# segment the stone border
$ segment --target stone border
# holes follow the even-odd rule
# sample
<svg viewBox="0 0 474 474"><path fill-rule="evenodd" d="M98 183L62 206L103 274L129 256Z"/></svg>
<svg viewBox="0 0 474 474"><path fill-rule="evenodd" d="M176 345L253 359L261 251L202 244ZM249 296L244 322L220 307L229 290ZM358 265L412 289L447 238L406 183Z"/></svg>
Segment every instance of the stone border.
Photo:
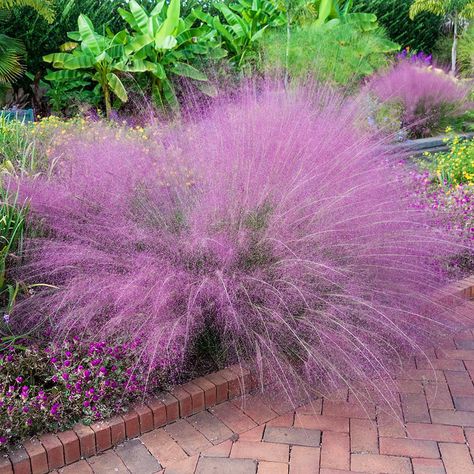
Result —
<svg viewBox="0 0 474 474"><path fill-rule="evenodd" d="M400 151L400 149L404 152L409 154L414 157L422 157L425 152L435 153L448 151L449 147L444 140L449 137L445 134L440 136L409 140L390 146ZM469 132L467 133L458 133L459 137L463 139L469 140L474 138L474 132Z"/></svg>
<svg viewBox="0 0 474 474"><path fill-rule="evenodd" d="M27 440L21 448L0 459L0 474L45 474L52 470L61 468L84 458L88 458L130 439L135 438L145 433L164 426L177 420L200 412L220 403L248 393L256 386L249 370L235 365L214 373L201 377L172 389L143 404L135 405L128 413L89 425L77 424L70 430L55 434L45 434L36 439ZM474 298L474 275L448 286L443 293L446 297L463 298L469 299Z"/></svg>

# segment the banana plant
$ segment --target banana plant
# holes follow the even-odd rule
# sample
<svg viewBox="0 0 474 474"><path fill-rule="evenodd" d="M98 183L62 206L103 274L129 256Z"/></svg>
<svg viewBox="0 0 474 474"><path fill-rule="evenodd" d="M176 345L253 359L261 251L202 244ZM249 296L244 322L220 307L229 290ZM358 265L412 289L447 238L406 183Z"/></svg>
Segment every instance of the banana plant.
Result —
<svg viewBox="0 0 474 474"><path fill-rule="evenodd" d="M315 26L322 26L327 23L332 22L333 24L348 23L355 28L361 31L372 31L378 28L377 19L376 15L365 13L352 13L353 0L303 0L299 5L299 14L308 17Z"/></svg>
<svg viewBox="0 0 474 474"><path fill-rule="evenodd" d="M213 95L213 88L209 85L207 76L193 65L199 57L205 57L218 59L223 57L228 53L221 48L217 38L217 33L207 26L195 27L196 19L193 15L184 18L180 17L180 0L171 0L168 5L162 0L149 12L135 0L130 0L127 10L119 8L118 12L131 28L130 40L125 46L125 52L126 62L123 66L127 71L146 74L151 80L151 91L156 103L163 107L169 106L175 109L179 106L173 82L174 78L185 77L194 81L198 88L209 95Z"/></svg>
<svg viewBox="0 0 474 474"><path fill-rule="evenodd" d="M215 3L214 6L221 14L224 24L219 16L212 16L199 9L194 9L193 14L197 18L217 31L221 36L226 48L229 52L231 61L240 69L243 65L245 60L249 59L255 52L257 43L262 37L267 29L285 25L287 20L286 12L278 3L272 0L238 0L227 5L223 3Z"/></svg>
<svg viewBox="0 0 474 474"><path fill-rule="evenodd" d="M349 13L350 9L352 8L353 0L346 0L344 4L342 4L342 0L320 0L315 3L319 3L318 12L318 17L315 24L319 26L331 19L342 19L346 17Z"/></svg>
<svg viewBox="0 0 474 474"><path fill-rule="evenodd" d="M112 110L112 93L122 102L126 102L128 98L125 88L120 78L120 74L127 71L125 46L128 40L127 32L124 30L114 35L105 36L96 32L92 23L86 15L80 15L78 19L78 31L67 34L73 41L66 43L61 47L62 51L44 56L44 61L52 63L53 67L61 70L51 72L44 77L49 81L86 80L97 82L103 94L107 117L110 118Z"/></svg>

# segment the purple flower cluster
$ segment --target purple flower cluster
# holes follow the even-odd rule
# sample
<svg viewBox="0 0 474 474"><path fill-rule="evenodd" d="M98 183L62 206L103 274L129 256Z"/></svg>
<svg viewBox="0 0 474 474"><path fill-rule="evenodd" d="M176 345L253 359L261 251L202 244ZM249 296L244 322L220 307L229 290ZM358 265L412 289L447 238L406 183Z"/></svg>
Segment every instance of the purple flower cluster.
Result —
<svg viewBox="0 0 474 474"><path fill-rule="evenodd" d="M433 64L433 58L431 54L427 54L422 51L416 52L411 51L410 48L405 48L402 52L398 53L396 57L398 61L403 61L408 60L413 63L417 63L422 65L429 66Z"/></svg>
<svg viewBox="0 0 474 474"><path fill-rule="evenodd" d="M59 345L51 344L45 348L30 347L25 350L12 349L0 355L0 437L0 444L45 430L57 429L70 423L80 421L90 422L110 415L125 408L132 399L142 396L146 391L156 389L162 381L159 376L152 380L148 380L148 375L138 368L136 359L133 353L136 343L110 344L103 342L92 343L84 347L76 338Z"/></svg>

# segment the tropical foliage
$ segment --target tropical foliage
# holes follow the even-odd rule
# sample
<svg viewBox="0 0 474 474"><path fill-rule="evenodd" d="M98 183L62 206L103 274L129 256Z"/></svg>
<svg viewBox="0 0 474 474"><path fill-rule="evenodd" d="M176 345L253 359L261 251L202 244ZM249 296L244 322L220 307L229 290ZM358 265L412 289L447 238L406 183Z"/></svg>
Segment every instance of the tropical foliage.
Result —
<svg viewBox="0 0 474 474"><path fill-rule="evenodd" d="M199 58L208 58L219 59L226 56L226 51L221 48L217 36L216 31L205 26L195 27L196 20L193 14L184 19L180 17L180 0L171 0L168 7L161 1L149 13L134 0L130 0L129 10L119 9L119 13L132 29L132 34L128 39L124 50L126 67L127 72L146 73L151 79L151 92L157 104L162 106L167 105L177 107L178 103L173 83L173 77L185 77L195 81L199 88L207 93L212 94L212 89L207 82L207 78L205 74L192 65Z"/></svg>
<svg viewBox="0 0 474 474"><path fill-rule="evenodd" d="M474 0L414 0L414 1L410 8L410 18L413 19L420 13L425 12L429 12L439 16L443 16L452 22L453 28L453 41L452 46L451 69L452 74L456 73L457 59L457 48L460 23L460 19L467 19L468 20L474 18Z"/></svg>
<svg viewBox="0 0 474 474"><path fill-rule="evenodd" d="M163 2L158 3L149 14L139 3L133 0L128 4L129 10L119 8L118 12L131 29L131 34L125 29L114 35L110 30L104 35L98 33L89 18L81 14L78 20L79 31L68 34L73 41L62 45L63 52L48 55L43 58L61 71L51 72L46 76L47 80L66 82L73 80L86 81L91 80L97 82L104 98L106 114L110 118L112 107L112 94L122 102L127 102L128 95L122 79L125 75L135 73L146 75L150 80L150 90L158 106L169 106L176 108L178 104L173 83L173 77L185 77L197 82L199 88L208 94L212 94L212 89L207 83L207 76L191 64L198 57L223 58L227 52L220 48L216 32L208 27L192 27L197 20L191 15L184 19L180 17L180 0L172 0L168 6Z"/></svg>
<svg viewBox="0 0 474 474"><path fill-rule="evenodd" d="M14 8L23 7L30 7L43 17L49 22L53 21L55 14L55 10L53 1L49 0L0 0L0 10L10 10Z"/></svg>
<svg viewBox="0 0 474 474"><path fill-rule="evenodd" d="M3 33L0 33L0 87L4 84L10 83L16 79L22 74L24 69L23 64L26 54L26 50L22 42ZM51 2L48 0L0 0L0 24L6 23L8 16L8 11L16 7L22 7L27 6L33 8L36 12L44 17L46 21L51 23L54 17L54 11Z"/></svg>
<svg viewBox="0 0 474 474"><path fill-rule="evenodd" d="M442 30L441 26L442 18L438 17L427 12L420 13L411 21L407 21L409 14L409 10L413 0L357 0L353 6L353 12L360 12L371 13L376 15L380 24L384 27L392 40L398 43L403 47L409 47L413 50L418 51L432 52L435 44L438 39L442 34Z"/></svg>
<svg viewBox="0 0 474 474"><path fill-rule="evenodd" d="M265 30L283 26L286 22L286 13L275 0L239 0L228 5L224 3L216 3L215 7L219 12L220 16L212 16L200 10L193 10L194 15L208 25L215 29L221 37L226 48L229 52L229 59L239 68L243 66L245 61L255 61L255 57L258 46L258 42L264 36Z"/></svg>
<svg viewBox="0 0 474 474"><path fill-rule="evenodd" d="M16 39L0 33L0 85L13 82L16 79L24 72L23 60L26 54L25 48L22 42Z"/></svg>
<svg viewBox="0 0 474 474"><path fill-rule="evenodd" d="M98 29L99 33L104 33L107 27L119 32L124 26L122 19L117 13L117 8L124 4L123 0L54 0L55 17L53 22L49 23L30 8L16 8L10 12L8 21L4 26L5 33L18 38L24 43L27 53L24 63L28 72L32 75L31 79L24 76L18 83L26 91L30 91L30 85L37 88L39 81L45 76L47 64L43 60L43 56L58 51L58 47L67 40L67 33L77 29L77 21L80 14L87 16ZM36 107L41 106L37 102Z"/></svg>
<svg viewBox="0 0 474 474"><path fill-rule="evenodd" d="M112 109L112 103L111 92L124 103L128 100L127 93L118 75L126 69L126 64L124 60L124 48L127 38L125 31L115 35L101 35L95 31L91 21L84 15L80 15L78 22L78 31L69 35L74 42L63 44L63 50L72 49L72 53L66 52L54 53L44 57L45 61L50 62L56 68L62 70L49 73L45 78L49 80L65 81L73 79L87 79L97 82L103 93L107 117L109 117Z"/></svg>

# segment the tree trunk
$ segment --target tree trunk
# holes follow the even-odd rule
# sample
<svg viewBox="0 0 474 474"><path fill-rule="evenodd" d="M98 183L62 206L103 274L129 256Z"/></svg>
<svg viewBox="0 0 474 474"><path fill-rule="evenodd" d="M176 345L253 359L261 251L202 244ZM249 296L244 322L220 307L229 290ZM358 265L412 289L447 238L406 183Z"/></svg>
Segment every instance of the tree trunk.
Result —
<svg viewBox="0 0 474 474"><path fill-rule="evenodd" d="M108 84L103 84L104 100L105 101L106 115L107 119L110 119L112 110L111 104L110 91L107 85Z"/></svg>
<svg viewBox="0 0 474 474"><path fill-rule="evenodd" d="M459 17L457 12L455 12L454 17L454 26L453 43L452 47L451 64L451 69L450 73L454 76L456 72L457 56L458 33L458 27Z"/></svg>

